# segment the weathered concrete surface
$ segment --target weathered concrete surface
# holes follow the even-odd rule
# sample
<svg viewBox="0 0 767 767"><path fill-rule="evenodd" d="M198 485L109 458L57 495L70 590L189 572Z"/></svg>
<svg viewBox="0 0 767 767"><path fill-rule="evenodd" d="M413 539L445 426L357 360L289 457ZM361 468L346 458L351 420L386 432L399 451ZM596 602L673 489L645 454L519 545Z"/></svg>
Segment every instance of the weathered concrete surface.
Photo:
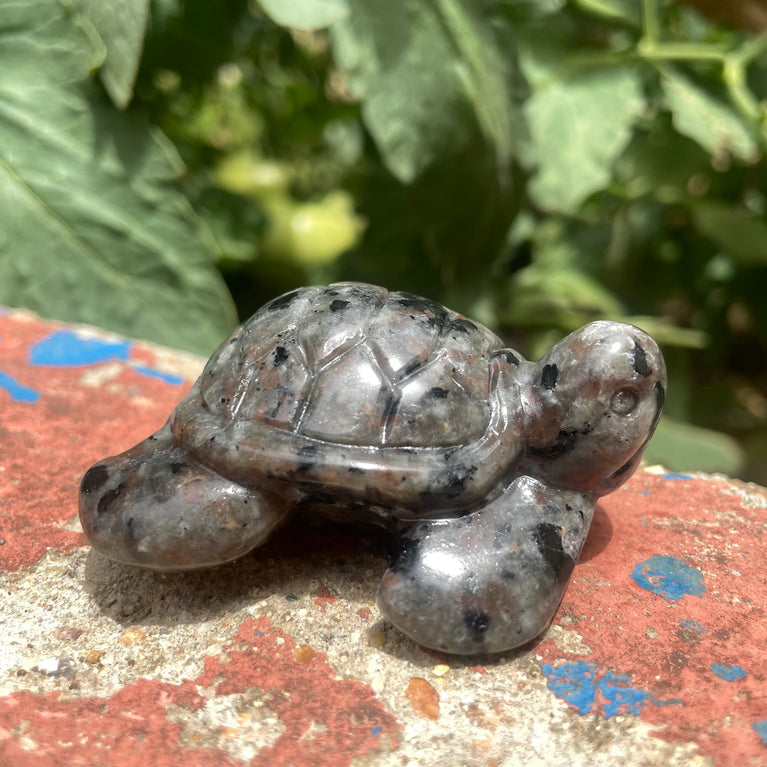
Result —
<svg viewBox="0 0 767 767"><path fill-rule="evenodd" d="M133 570L107 561L88 550L76 519L78 478L95 459L125 449L160 426L201 367L201 360L87 330L57 325L14 310L0 313L0 765L31 765L439 765L767 765L766 577L767 491L720 478L679 476L646 469L600 504L586 548L552 628L535 645L500 658L453 659L417 648L381 620L372 598L387 559L375 542L353 531L288 529L262 551L219 569L195 574L160 574Z"/></svg>

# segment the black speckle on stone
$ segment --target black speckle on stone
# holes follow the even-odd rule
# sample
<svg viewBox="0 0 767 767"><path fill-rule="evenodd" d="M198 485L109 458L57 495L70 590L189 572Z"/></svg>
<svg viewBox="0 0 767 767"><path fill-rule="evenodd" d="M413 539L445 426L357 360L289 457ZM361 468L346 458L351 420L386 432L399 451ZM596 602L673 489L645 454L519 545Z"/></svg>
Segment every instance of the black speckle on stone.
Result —
<svg viewBox="0 0 767 767"><path fill-rule="evenodd" d="M540 448L534 447L528 447L527 451L530 456L535 458L550 459L558 458L573 450L576 446L580 432L574 430L566 431L561 429L556 439L552 444Z"/></svg>
<svg viewBox="0 0 767 767"><path fill-rule="evenodd" d="M329 310L333 313L343 312L350 304L352 302L346 300L336 299L331 302L329 306Z"/></svg>
<svg viewBox="0 0 767 767"><path fill-rule="evenodd" d="M404 370L404 375L407 376L412 374L422 366L422 361L417 358L413 358L407 365Z"/></svg>
<svg viewBox="0 0 767 767"><path fill-rule="evenodd" d="M88 495L101 487L107 480L109 476L108 471L105 466L98 464L90 468L83 477L81 484L81 490L84 494Z"/></svg>
<svg viewBox="0 0 767 767"><path fill-rule="evenodd" d="M542 557L550 566L559 581L563 582L568 579L574 566L574 560L563 550L561 528L551 523L545 522L537 525L533 532L533 538Z"/></svg>
<svg viewBox="0 0 767 767"><path fill-rule="evenodd" d="M478 329L475 323L465 318L457 318L450 324L450 329L456 331L463 333L467 333L475 331Z"/></svg>
<svg viewBox="0 0 767 767"><path fill-rule="evenodd" d="M232 338L229 343L231 345L237 343L239 340L239 336L236 336Z"/></svg>
<svg viewBox="0 0 767 767"><path fill-rule="evenodd" d="M420 558L420 542L416 539L408 537L402 537L399 554L393 563L391 569L393 573L404 576L408 574L414 569Z"/></svg>
<svg viewBox="0 0 767 767"><path fill-rule="evenodd" d="M298 297L301 291L299 290L295 290L277 298L268 303L265 308L269 311L275 311L289 307Z"/></svg>
<svg viewBox="0 0 767 767"><path fill-rule="evenodd" d="M665 390L660 382L656 382L654 388L656 392L656 403L657 413L659 417L665 401Z"/></svg>
<svg viewBox="0 0 767 767"><path fill-rule="evenodd" d="M285 363L289 359L289 354L287 350L284 346L276 346L274 353L274 367L278 367Z"/></svg>
<svg viewBox="0 0 767 767"><path fill-rule="evenodd" d="M443 399L447 398L448 394L448 390L440 387L432 387L429 393L432 397Z"/></svg>
<svg viewBox="0 0 767 767"><path fill-rule="evenodd" d="M188 464L186 464L182 462L174 462L170 464L171 473L175 474L177 473L183 468Z"/></svg>
<svg viewBox="0 0 767 767"><path fill-rule="evenodd" d="M134 517L129 517L126 522L126 536L129 540L134 542L138 540L138 535L136 530L135 519Z"/></svg>
<svg viewBox="0 0 767 767"><path fill-rule="evenodd" d="M501 571L501 578L505 581L509 582L514 581L517 577L517 573L514 571L509 569L505 569Z"/></svg>
<svg viewBox="0 0 767 767"><path fill-rule="evenodd" d="M121 484L111 490L107 491L100 499L97 507L97 511L99 515L103 514L108 511L109 508L119 495L124 487L124 483Z"/></svg>
<svg viewBox="0 0 767 767"><path fill-rule="evenodd" d="M502 349L496 351L491 354L491 359L502 358L509 364L517 366L519 365L519 360L510 350L506 349Z"/></svg>
<svg viewBox="0 0 767 767"><path fill-rule="evenodd" d="M310 445L306 445L301 447L297 451L297 455L303 457L312 457L316 456L317 452L317 447Z"/></svg>
<svg viewBox="0 0 767 767"><path fill-rule="evenodd" d="M447 467L440 472L438 478L438 487L442 490L442 494L447 498L454 498L460 495L476 473L477 471L477 465L467 466L462 463ZM424 495L429 495L432 493L424 493Z"/></svg>
<svg viewBox="0 0 767 767"><path fill-rule="evenodd" d="M558 368L556 364L546 364L543 369L541 377L541 383L544 388L551 390L556 387L559 373Z"/></svg>
<svg viewBox="0 0 767 767"><path fill-rule="evenodd" d="M350 466L348 467L348 471L349 473L358 474L364 474L365 470L359 467L355 466Z"/></svg>
<svg viewBox="0 0 767 767"><path fill-rule="evenodd" d="M401 293L396 301L400 306L417 311L430 325L441 328L443 327L447 319L447 310L440 304L431 300L407 293Z"/></svg>
<svg viewBox="0 0 767 767"><path fill-rule="evenodd" d="M644 377L651 375L652 371L648 364L646 352L638 343L635 343L633 354L633 367L636 373Z"/></svg>
<svg viewBox="0 0 767 767"><path fill-rule="evenodd" d="M489 615L481 610L473 609L468 609L463 612L462 618L465 624L472 634L472 639L477 642L483 641L485 632L488 630L491 620Z"/></svg>

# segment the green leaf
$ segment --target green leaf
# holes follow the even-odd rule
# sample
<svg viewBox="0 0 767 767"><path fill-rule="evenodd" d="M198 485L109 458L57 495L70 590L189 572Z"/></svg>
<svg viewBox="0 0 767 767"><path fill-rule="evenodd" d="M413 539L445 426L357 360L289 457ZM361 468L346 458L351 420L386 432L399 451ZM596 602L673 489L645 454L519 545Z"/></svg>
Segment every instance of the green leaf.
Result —
<svg viewBox="0 0 767 767"><path fill-rule="evenodd" d="M681 472L688 471L716 472L732 476L739 474L744 464L745 456L737 441L728 435L663 416L645 454L645 462L652 464L660 464L668 469Z"/></svg>
<svg viewBox="0 0 767 767"><path fill-rule="evenodd" d="M115 105L122 109L126 107L131 99L138 66L140 61L149 13L149 0L69 0L73 8L92 25L106 46L106 56L99 73L106 89Z"/></svg>
<svg viewBox="0 0 767 767"><path fill-rule="evenodd" d="M645 196L651 196L666 203L679 202L689 197L688 185L693 177L710 168L709 157L698 144L676 132L664 122L647 133L639 133L616 162L614 175L626 196L633 199Z"/></svg>
<svg viewBox="0 0 767 767"><path fill-rule="evenodd" d="M614 319L636 325L651 335L660 345L674 346L691 349L705 349L709 343L709 337L705 332L697 329L679 327L659 317L636 315L629 316L615 316Z"/></svg>
<svg viewBox="0 0 767 767"><path fill-rule="evenodd" d="M682 134L692 139L713 156L720 156L724 151L750 163L758 159L759 151L755 137L737 113L683 76L670 68L664 68L661 80L667 106L671 110L674 127Z"/></svg>
<svg viewBox="0 0 767 767"><path fill-rule="evenodd" d="M333 47L337 63L347 74L352 92L362 101L363 118L378 147L387 168L402 182L409 183L444 156L458 153L473 141L479 130L494 154L501 172L511 156L513 134L508 65L509 51L500 50L489 15L456 0L356 0L351 16L332 27Z"/></svg>
<svg viewBox="0 0 767 767"><path fill-rule="evenodd" d="M563 266L555 269L542 265L534 264L518 271L511 280L504 308L500 312L500 320L511 327L558 326L571 331L590 320L621 314L620 302L592 277L577 268Z"/></svg>
<svg viewBox="0 0 767 767"><path fill-rule="evenodd" d="M512 106L510 99L509 75L507 63L509 51L501 51L496 41L488 20L470 11L472 5L458 0L438 0L437 5L459 59L458 72L464 83L466 94L473 108L488 143L494 148L499 166L504 168L511 159L513 144Z"/></svg>
<svg viewBox="0 0 767 767"><path fill-rule="evenodd" d="M742 264L750 266L767 264L767 224L763 218L750 214L736 205L702 200L691 205L690 209L698 230L715 242L731 257Z"/></svg>
<svg viewBox="0 0 767 767"><path fill-rule="evenodd" d="M635 68L623 66L575 71L560 68L527 50L520 61L533 91L524 108L538 170L530 183L530 194L540 207L549 211L574 212L589 195L605 188L612 177L612 166L631 140L632 128L644 108L640 78Z"/></svg>
<svg viewBox="0 0 767 767"><path fill-rule="evenodd" d="M181 165L174 148L161 134L150 132L143 123L128 119L91 94L88 77L99 54L98 43L54 0L0 5L0 229L0 302L27 307L49 317L95 324L119 332L199 352L210 352L236 321L228 292L213 267L199 224L186 199L172 188Z"/></svg>
<svg viewBox="0 0 767 767"><path fill-rule="evenodd" d="M326 28L348 16L349 10L347 0L259 0L259 4L270 18L276 23L282 26L303 30L310 30Z"/></svg>

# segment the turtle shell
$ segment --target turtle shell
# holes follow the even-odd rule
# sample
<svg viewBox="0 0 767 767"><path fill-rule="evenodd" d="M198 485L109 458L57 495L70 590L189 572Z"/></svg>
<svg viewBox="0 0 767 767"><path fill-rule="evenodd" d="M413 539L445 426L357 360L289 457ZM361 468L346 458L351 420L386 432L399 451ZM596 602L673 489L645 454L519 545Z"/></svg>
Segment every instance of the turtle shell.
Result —
<svg viewBox="0 0 767 767"><path fill-rule="evenodd" d="M207 408L224 422L255 422L327 443L362 446L417 448L466 445L484 436L491 417L490 355L504 344L487 329L430 300L403 292L389 292L373 285L342 283L325 287L304 287L269 302L231 335L211 358L200 380L200 392Z"/></svg>

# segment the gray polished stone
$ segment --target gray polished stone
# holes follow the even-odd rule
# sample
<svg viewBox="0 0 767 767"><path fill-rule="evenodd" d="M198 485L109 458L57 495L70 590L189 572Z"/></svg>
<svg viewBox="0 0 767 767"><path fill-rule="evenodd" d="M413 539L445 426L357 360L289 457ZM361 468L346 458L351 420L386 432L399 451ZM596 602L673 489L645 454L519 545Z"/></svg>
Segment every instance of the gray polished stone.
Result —
<svg viewBox="0 0 767 767"><path fill-rule="evenodd" d="M382 611L397 627L419 643L453 653L493 653L522 645L545 629L556 610L587 535L596 499L623 484L635 470L660 416L667 381L662 355L651 337L634 326L600 320L565 337L537 363L527 361L487 329L425 298L357 283L298 289L267 304L223 342L190 392L160 431L121 455L98 462L82 478L80 520L94 548L117 561L150 568L176 570L211 566L234 559L261 544L295 513L384 527L400 541L400 550L383 579L377 598Z"/></svg>

